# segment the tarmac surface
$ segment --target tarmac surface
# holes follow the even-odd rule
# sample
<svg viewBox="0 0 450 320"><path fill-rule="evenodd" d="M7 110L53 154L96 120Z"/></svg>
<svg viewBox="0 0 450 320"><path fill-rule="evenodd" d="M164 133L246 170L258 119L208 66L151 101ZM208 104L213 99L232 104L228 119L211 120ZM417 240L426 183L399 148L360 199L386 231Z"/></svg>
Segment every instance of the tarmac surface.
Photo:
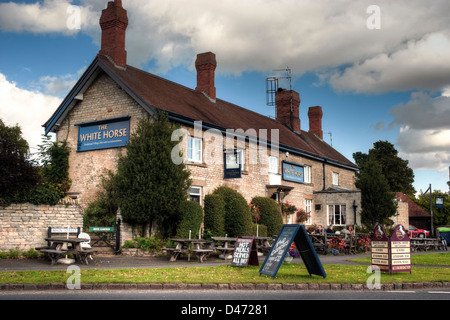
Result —
<svg viewBox="0 0 450 320"><path fill-rule="evenodd" d="M122 255L95 255L93 260L89 260L89 265L75 263L82 269L120 269L143 268L180 267L190 267L215 266L225 264L231 264L231 260L224 260L214 255L210 256L204 263L199 263L196 257L191 257L189 262L188 257L181 257L174 262L169 262L169 256L155 257L124 256ZM39 259L0 259L0 272L7 271L32 271L63 270L67 270L67 264L59 264L51 265L49 260L41 258ZM340 255L336 256L330 255L317 255L323 265L329 264L350 265L369 265L369 263L365 263L348 261L349 259L369 257L369 254L360 254L356 255ZM432 252L419 252L413 253L413 255L420 254L440 253L449 251L434 251ZM295 258L292 263L303 263L302 258ZM264 262L265 256L259 258L260 263Z"/></svg>

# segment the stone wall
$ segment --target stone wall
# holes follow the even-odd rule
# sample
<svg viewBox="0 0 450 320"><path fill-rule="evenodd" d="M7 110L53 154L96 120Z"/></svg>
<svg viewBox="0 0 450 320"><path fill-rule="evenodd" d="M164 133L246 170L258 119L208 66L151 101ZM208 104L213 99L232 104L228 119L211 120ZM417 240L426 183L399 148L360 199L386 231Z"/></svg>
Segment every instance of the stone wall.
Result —
<svg viewBox="0 0 450 320"><path fill-rule="evenodd" d="M48 227L57 228L74 228L83 226L83 214L78 205L58 205L54 206L42 205L38 206L27 203L25 204L15 204L5 207L0 207L0 251L6 251L10 249L15 249L28 250L28 249L46 245L46 241L44 240L47 236Z"/></svg>

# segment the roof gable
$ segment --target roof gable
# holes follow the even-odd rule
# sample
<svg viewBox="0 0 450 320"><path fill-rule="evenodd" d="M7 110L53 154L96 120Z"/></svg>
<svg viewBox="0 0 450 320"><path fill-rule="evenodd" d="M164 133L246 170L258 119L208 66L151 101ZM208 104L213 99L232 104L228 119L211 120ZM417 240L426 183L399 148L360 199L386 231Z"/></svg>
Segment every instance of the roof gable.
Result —
<svg viewBox="0 0 450 320"><path fill-rule="evenodd" d="M279 144L280 149L293 152L314 159L327 162L356 171L358 167L318 137L305 131L297 134L278 121L220 99L213 101L202 93L133 67L119 68L103 56L98 55L52 116L44 125L46 132L57 131L57 127L63 120L77 102L76 97L85 92L98 75L103 71L110 77L148 112L153 115L157 108L166 110L172 120L193 124L194 121L202 121L204 127L210 127L225 131L229 129L241 129L247 134L266 129L268 142L272 141L271 130L278 130Z"/></svg>

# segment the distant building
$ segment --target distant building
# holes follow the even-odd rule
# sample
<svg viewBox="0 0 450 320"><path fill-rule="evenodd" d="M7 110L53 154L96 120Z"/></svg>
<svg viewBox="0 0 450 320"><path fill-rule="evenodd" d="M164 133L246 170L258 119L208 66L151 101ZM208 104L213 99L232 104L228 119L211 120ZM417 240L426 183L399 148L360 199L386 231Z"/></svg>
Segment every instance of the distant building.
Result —
<svg viewBox="0 0 450 320"><path fill-rule="evenodd" d="M431 215L407 196L400 192L396 192L396 199L400 202L406 202L408 205L407 213L408 211L408 223L420 229L430 230L431 222Z"/></svg>
<svg viewBox="0 0 450 320"><path fill-rule="evenodd" d="M125 33L128 23L127 13L120 0L108 3L107 9L103 10L100 22L102 33L101 49L97 56L52 116L44 125L46 133L55 132L58 140L66 139L71 149L70 160L70 177L73 181L70 192L84 206L94 199L104 169L116 170L117 160L140 118L154 115L157 109L166 110L170 120L180 124L185 131L181 146L193 183L190 192L190 199L202 203L204 196L219 186L226 185L240 192L249 201L256 196L271 197L280 202L290 202L308 212L310 216L306 224L343 225L360 224L361 193L355 186L355 173L359 168L323 140L322 121L322 107L315 106L308 109L309 131L302 130L299 116L300 96L296 91L280 90L276 94L277 118L272 119L220 99L216 97L215 74L217 63L215 54L210 52L199 54L195 64L197 71L197 87L192 89L127 65L127 53L125 49ZM284 222L296 223L296 216L290 216Z"/></svg>

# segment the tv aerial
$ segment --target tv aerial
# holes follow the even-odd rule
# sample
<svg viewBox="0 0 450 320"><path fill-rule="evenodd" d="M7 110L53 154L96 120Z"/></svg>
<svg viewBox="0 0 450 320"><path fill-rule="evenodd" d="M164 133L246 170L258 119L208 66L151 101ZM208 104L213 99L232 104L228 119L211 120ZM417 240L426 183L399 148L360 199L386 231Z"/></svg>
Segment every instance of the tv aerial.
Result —
<svg viewBox="0 0 450 320"><path fill-rule="evenodd" d="M271 76L266 78L266 104L269 106L275 106L276 104L275 100L276 94L282 87L279 86L280 80L288 81L289 85L289 91L292 92L292 84L291 69L287 67L288 68L282 69L276 69L271 71L281 73L277 76ZM292 109L292 96L291 98L291 111ZM276 119L276 114L275 116ZM276 109L275 112L276 113Z"/></svg>

